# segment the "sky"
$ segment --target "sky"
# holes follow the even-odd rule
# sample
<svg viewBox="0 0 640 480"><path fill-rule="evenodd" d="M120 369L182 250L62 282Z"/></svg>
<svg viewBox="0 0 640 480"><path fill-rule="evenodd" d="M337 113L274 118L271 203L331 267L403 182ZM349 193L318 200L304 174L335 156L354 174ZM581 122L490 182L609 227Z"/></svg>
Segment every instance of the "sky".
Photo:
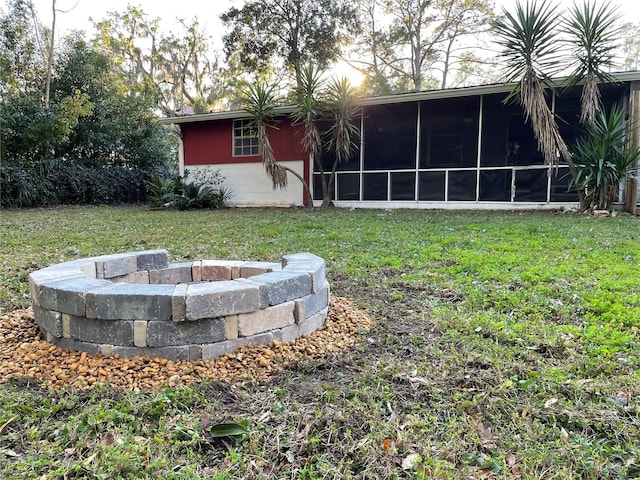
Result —
<svg viewBox="0 0 640 480"><path fill-rule="evenodd" d="M195 17L211 36L215 49L221 50L224 31L219 15L232 6L240 7L244 4L244 0L101 0L56 0L57 17L56 38L62 36L74 29L85 31L90 39L94 32L90 17L95 21L105 18L108 12L124 12L128 5L140 6L144 12L152 18L159 17L162 30L170 33L179 17L188 20ZM640 0L611 0L614 4L619 5L624 22L640 23ZM52 17L52 0L33 0L38 15L45 26L50 26ZM511 11L517 0L493 0L498 12L501 6ZM562 8L570 8L576 0L553 0ZM334 73L349 75L349 67L343 63L342 70L334 68ZM6 0L0 0L0 4L5 11ZM581 5L583 0L577 0ZM599 3L603 0L594 0Z"/></svg>
<svg viewBox="0 0 640 480"><path fill-rule="evenodd" d="M68 11L68 13L59 12L57 16L57 24L61 33L73 29L80 29L92 34L92 24L89 19L99 20L105 17L108 11L124 12L129 4L142 7L143 11L152 17L159 17L164 28L170 31L172 25L178 17L189 19L197 17L199 21L220 45L223 32L222 25L218 16L232 6L243 6L243 0L105 0L56 0L56 8L61 11ZM613 4L619 4L624 21L635 23L640 22L640 0L613 0ZM52 0L32 0L42 21L45 25L50 26L52 17L51 10ZM517 0L494 0L495 5L499 7L503 6L510 10ZM569 8L575 0L554 0L557 4L564 8ZM6 5L5 0L0 1Z"/></svg>

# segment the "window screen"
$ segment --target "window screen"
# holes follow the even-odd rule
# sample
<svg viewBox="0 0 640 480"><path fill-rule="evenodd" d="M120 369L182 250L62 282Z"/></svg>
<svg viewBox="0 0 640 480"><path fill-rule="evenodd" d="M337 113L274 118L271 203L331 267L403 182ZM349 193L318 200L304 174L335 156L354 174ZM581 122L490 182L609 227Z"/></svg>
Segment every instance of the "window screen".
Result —
<svg viewBox="0 0 640 480"><path fill-rule="evenodd" d="M338 200L359 200L360 178L359 174L342 173L337 176L338 184Z"/></svg>
<svg viewBox="0 0 640 480"><path fill-rule="evenodd" d="M545 202L547 197L547 169L538 169L536 170L517 170L515 173L515 201L528 202Z"/></svg>
<svg viewBox="0 0 640 480"><path fill-rule="evenodd" d="M415 172L391 172L391 200L415 200Z"/></svg>
<svg viewBox="0 0 640 480"><path fill-rule="evenodd" d="M388 175L385 171L384 173L367 173L363 174L363 200L370 200L387 201L388 182Z"/></svg>
<svg viewBox="0 0 640 480"><path fill-rule="evenodd" d="M475 167L477 163L477 156L479 105L479 97L469 98L468 97L423 101L420 105L421 133L420 168L441 167Z"/></svg>
<svg viewBox="0 0 640 480"><path fill-rule="evenodd" d="M571 180L571 174L568 168L559 168L557 174L553 172L551 179L551 195L550 202L576 202L579 200L577 191L574 187L570 188L569 187Z"/></svg>
<svg viewBox="0 0 640 480"><path fill-rule="evenodd" d="M445 201L445 172L419 172L419 201Z"/></svg>
<svg viewBox="0 0 640 480"><path fill-rule="evenodd" d="M416 160L415 160L417 125L417 106L414 102L406 104L384 105L373 106L368 108L365 115L364 142L364 170L387 170L415 168Z"/></svg>
<svg viewBox="0 0 640 480"><path fill-rule="evenodd" d="M474 201L476 197L476 171L451 171L449 174L448 199L450 201Z"/></svg>
<svg viewBox="0 0 640 480"><path fill-rule="evenodd" d="M480 172L480 184L479 201L510 201L511 197L511 186L512 170L489 170Z"/></svg>

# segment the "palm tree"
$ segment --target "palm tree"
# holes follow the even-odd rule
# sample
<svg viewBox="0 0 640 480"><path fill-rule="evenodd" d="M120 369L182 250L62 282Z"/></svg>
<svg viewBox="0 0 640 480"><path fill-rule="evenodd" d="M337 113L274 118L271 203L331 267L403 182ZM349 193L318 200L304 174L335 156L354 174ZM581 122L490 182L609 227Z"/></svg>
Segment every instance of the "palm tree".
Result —
<svg viewBox="0 0 640 480"><path fill-rule="evenodd" d="M526 121L530 120L539 148L547 164L558 165L557 151L572 166L570 153L560 134L557 123L545 97L545 89L551 88L549 77L558 72L562 59L558 53L558 39L555 31L560 21L557 9L544 0L540 4L535 0L527 1L524 8L520 2L516 2L515 15L503 8L503 16L492 23L498 38L498 42L503 48L502 56L507 63L506 78L507 82L516 82L516 86L509 96L509 100L517 100L523 107Z"/></svg>
<svg viewBox="0 0 640 480"><path fill-rule="evenodd" d="M598 82L614 82L613 77L603 70L615 66L614 60L618 37L616 25L620 17L616 9L608 2L596 8L595 0L592 2L585 0L582 5L574 4L569 17L562 24L569 36L568 41L575 59L574 63L575 67L567 80L567 85L572 86L582 81L584 82L581 101L581 123L592 123L597 115L602 109L600 92L598 86Z"/></svg>
<svg viewBox="0 0 640 480"><path fill-rule="evenodd" d="M292 114L293 125L304 125L304 133L302 141L302 146L309 156L310 165L319 167L322 171L321 153L322 151L322 141L318 123L323 111L323 103L320 99L321 90L324 84L322 77L323 72L310 64L302 69L298 78L297 86L294 90L295 102ZM312 205L313 201L311 196L309 200ZM324 190L324 174L323 177L323 192Z"/></svg>
<svg viewBox="0 0 640 480"><path fill-rule="evenodd" d="M241 104L243 109L251 115L258 139L259 153L262 158L265 169L272 181L274 189L278 188L282 189L287 187L287 171L295 176L302 184L308 198L312 199L309 186L302 176L290 168L278 163L268 137L267 128L276 128L277 108L280 102L274 86L269 86L259 80L254 84L247 84L243 89L241 95Z"/></svg>
<svg viewBox="0 0 640 480"><path fill-rule="evenodd" d="M267 127L275 127L276 110L279 100L274 87L259 81L254 84L247 84L243 89L241 93L241 103L244 110L251 115L258 139L258 144L259 152L262 157L265 169L272 181L274 189L279 188L286 188L287 184L287 177L286 170L277 161L268 137Z"/></svg>
<svg viewBox="0 0 640 480"><path fill-rule="evenodd" d="M326 133L328 140L328 148L335 153L335 159L329 177L325 179L325 171L321 168L323 195L322 207L330 206L334 180L338 164L349 159L352 153L359 135L359 130L356 122L361 110L356 104L356 91L347 78L333 79L330 83L327 90L327 115L330 121L330 127Z"/></svg>

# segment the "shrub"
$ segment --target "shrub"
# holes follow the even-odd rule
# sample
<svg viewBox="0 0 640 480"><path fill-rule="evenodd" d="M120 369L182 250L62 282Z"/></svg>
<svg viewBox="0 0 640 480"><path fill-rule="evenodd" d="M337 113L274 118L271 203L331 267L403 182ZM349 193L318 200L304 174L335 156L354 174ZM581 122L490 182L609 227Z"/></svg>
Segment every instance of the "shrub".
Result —
<svg viewBox="0 0 640 480"><path fill-rule="evenodd" d="M150 180L145 181L145 187L148 195L147 200L148 204L152 207L161 207L167 205L175 199L175 195L179 195L182 189L182 177L178 177L175 179L166 179L158 175L154 175Z"/></svg>
<svg viewBox="0 0 640 480"><path fill-rule="evenodd" d="M189 181L180 176L170 179L155 176L150 180L145 182L146 189L148 194L148 204L153 207L165 206L182 210L208 208L221 208L225 206L231 194L230 190L222 186L224 178L218 170L198 170L193 174L186 170L185 176Z"/></svg>
<svg viewBox="0 0 640 480"><path fill-rule="evenodd" d="M576 188L584 193L588 208L595 209L609 209L616 197L619 185L625 178L636 173L638 169L635 165L636 160L640 157L640 150L627 148L627 124L624 111L614 105L608 115L601 112L596 118L593 123L587 124L585 134L576 141L573 150L574 162L577 171L572 183Z"/></svg>
<svg viewBox="0 0 640 480"><path fill-rule="evenodd" d="M3 167L0 173L0 207L33 207L63 204L105 204L138 203L146 201L145 181L160 173L155 169L133 169L121 166L100 166L90 167L63 160L51 159L40 162L35 166L27 166L17 162Z"/></svg>

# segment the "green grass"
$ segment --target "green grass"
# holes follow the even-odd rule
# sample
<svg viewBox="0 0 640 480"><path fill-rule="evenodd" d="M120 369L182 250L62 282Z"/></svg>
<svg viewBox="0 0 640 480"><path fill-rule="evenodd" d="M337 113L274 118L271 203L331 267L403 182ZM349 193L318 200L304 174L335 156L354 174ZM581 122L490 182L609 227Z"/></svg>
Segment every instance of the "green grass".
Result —
<svg viewBox="0 0 640 480"><path fill-rule="evenodd" d="M626 215L599 220L576 214L544 213L385 211L230 210L181 212L104 207L3 211L0 217L0 311L29 306L27 274L35 268L83 256L165 247L173 261L208 258L278 260L282 254L309 251L326 258L333 293L351 298L370 313L377 325L352 350L336 358L298 363L270 382L231 388L215 381L156 392L125 392L107 388L91 392L48 390L18 378L0 386L0 434L0 477L5 478L294 478L514 478L619 479L640 477L640 220ZM211 435L211 424L236 420L249 426L250 436L219 439Z"/></svg>

